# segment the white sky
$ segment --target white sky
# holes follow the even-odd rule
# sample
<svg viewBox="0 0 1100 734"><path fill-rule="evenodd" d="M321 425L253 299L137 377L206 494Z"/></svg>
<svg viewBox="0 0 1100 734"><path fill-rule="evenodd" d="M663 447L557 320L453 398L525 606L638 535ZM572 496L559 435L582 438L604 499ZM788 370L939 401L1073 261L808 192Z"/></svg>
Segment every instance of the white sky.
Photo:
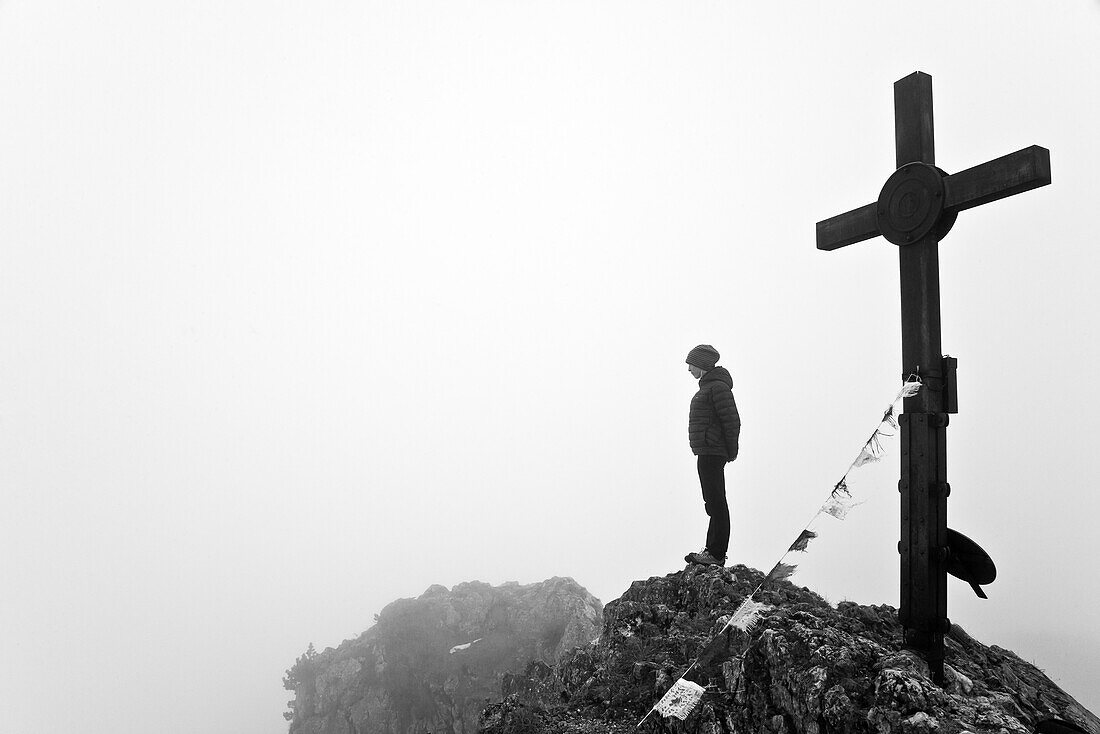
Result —
<svg viewBox="0 0 1100 734"><path fill-rule="evenodd" d="M918 69L934 77L937 162L950 173L1036 143L1051 149L1053 185L964 213L941 249L944 350L959 357L959 413L950 426L951 524L989 550L1001 573L984 602L951 580L950 617L982 641L1017 650L1094 711L1100 711L1095 469L1100 255L1094 217L1100 149L1100 4L1094 0L896 3L572 2L0 2L0 542L0 673L5 729L36 732L256 734L285 731L282 674L311 641L320 649L362 632L386 603L437 583L529 581L570 574L606 603L637 579L674 572L703 539L705 519L685 428L693 382L682 360L696 343L715 344L732 374L743 421L742 458L726 471L734 523L731 560L767 570L807 522L876 423L901 378L897 254L882 238L829 254L815 250L814 222L872 201L894 165L892 82ZM897 440L887 460L852 477L869 501L814 544L796 580L835 600L897 604Z"/></svg>

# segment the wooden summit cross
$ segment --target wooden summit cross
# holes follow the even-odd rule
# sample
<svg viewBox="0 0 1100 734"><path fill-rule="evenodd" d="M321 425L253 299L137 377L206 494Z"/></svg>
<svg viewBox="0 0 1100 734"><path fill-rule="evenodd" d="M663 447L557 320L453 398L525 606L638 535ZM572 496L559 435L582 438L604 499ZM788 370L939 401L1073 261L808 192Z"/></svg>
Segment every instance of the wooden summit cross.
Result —
<svg viewBox="0 0 1100 734"><path fill-rule="evenodd" d="M924 655L936 683L943 683L944 637L951 627L947 614L947 572L967 580L979 595L984 597L979 585L991 582L997 573L991 561L975 543L947 528L946 430L949 413L956 413L955 359L941 355L938 243L953 226L958 212L1051 183L1048 150L1036 145L948 176L935 166L931 76L917 71L894 84L896 171L887 179L876 202L817 223L817 249L833 250L879 235L899 247L902 333L902 376L919 375L924 387L913 397L905 399L901 421L901 539L899 543L901 587L899 618L905 629L905 644Z"/></svg>

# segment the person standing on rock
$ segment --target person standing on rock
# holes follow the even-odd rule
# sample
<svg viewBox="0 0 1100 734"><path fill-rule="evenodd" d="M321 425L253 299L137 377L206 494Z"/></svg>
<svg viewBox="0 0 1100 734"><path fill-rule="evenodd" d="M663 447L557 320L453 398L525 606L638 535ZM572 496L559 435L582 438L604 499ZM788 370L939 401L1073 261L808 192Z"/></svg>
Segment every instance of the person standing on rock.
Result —
<svg viewBox="0 0 1100 734"><path fill-rule="evenodd" d="M688 431L691 450L697 457L697 465L706 514L709 518L706 546L699 552L689 553L685 558L686 562L704 565L724 565L730 537L730 520L725 488L724 465L738 458L740 419L732 391L732 377L724 367L715 366L721 355L714 347L705 344L694 347L687 355L688 370L699 382L699 389L691 400Z"/></svg>

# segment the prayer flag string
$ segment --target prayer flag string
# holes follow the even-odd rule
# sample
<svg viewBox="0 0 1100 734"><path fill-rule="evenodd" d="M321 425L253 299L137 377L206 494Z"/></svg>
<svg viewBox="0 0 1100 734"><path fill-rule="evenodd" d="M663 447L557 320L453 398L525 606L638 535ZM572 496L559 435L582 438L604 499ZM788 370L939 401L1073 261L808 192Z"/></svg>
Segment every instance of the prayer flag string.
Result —
<svg viewBox="0 0 1100 734"><path fill-rule="evenodd" d="M855 500L847 486L847 479L852 470L882 459L885 454L882 439L893 435L900 428L896 417L899 402L917 394L922 385L919 377L910 375L884 413L876 429L866 441L842 477L834 486L826 500L771 570L731 616L718 634L712 636L704 648L708 646L720 635L732 627L749 633L766 611L772 610L773 606L755 600L755 596L767 584L790 578L797 570L797 563L786 562L789 554L796 552L806 553L810 541L818 537L818 532L810 529L821 515L828 515L838 520L844 520L850 510L864 502ZM684 721L701 700L705 688L685 678L700 661L696 658L667 692L638 723L637 728L655 711L667 718L672 716ZM744 657L742 653L735 679L739 679Z"/></svg>

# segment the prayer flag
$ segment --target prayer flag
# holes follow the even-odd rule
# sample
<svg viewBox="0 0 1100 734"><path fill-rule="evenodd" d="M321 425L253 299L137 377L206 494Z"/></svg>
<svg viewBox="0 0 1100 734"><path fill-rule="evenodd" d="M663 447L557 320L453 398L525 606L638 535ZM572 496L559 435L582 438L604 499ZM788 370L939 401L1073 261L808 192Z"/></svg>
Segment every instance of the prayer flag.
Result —
<svg viewBox="0 0 1100 734"><path fill-rule="evenodd" d="M916 395L922 385L919 379L905 382L894 401L895 403L900 400Z"/></svg>
<svg viewBox="0 0 1100 734"><path fill-rule="evenodd" d="M681 721L685 720L701 699L705 688L696 683L680 678L669 690L654 707L656 711L666 718L674 716Z"/></svg>
<svg viewBox="0 0 1100 734"><path fill-rule="evenodd" d="M806 552L809 541L817 537L817 533L807 529L802 531L802 532L796 541L790 546L789 551L795 551Z"/></svg>
<svg viewBox="0 0 1100 734"><path fill-rule="evenodd" d="M779 561L766 577L764 583L771 581L777 581L789 578L793 575L797 568L797 564L786 564Z"/></svg>
<svg viewBox="0 0 1100 734"><path fill-rule="evenodd" d="M895 408L893 404L884 413L881 423L885 423L895 430L899 429L899 425L895 417Z"/></svg>
<svg viewBox="0 0 1100 734"><path fill-rule="evenodd" d="M880 431L876 430L864 445L859 455L853 464L854 469L860 467L867 463L880 460L885 455L885 450L880 440Z"/></svg>
<svg viewBox="0 0 1100 734"><path fill-rule="evenodd" d="M839 520L844 520L849 511L863 502L856 502L850 498L830 497L822 507L821 512L828 514Z"/></svg>
<svg viewBox="0 0 1100 734"><path fill-rule="evenodd" d="M747 632L758 622L764 612L774 608L775 607L759 602L754 601L751 596L746 598L734 613L723 629L733 627L742 631Z"/></svg>
<svg viewBox="0 0 1100 734"><path fill-rule="evenodd" d="M853 464L853 468L858 468L864 465L878 460L880 457L875 456L869 445L865 445L856 459Z"/></svg>

